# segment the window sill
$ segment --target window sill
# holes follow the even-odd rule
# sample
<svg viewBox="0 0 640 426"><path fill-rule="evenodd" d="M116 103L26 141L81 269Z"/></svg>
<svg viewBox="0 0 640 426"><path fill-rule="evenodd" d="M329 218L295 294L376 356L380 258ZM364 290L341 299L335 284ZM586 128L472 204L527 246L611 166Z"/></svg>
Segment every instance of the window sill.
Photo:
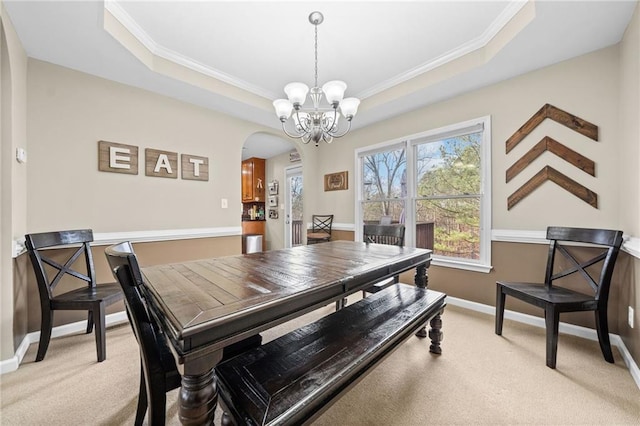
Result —
<svg viewBox="0 0 640 426"><path fill-rule="evenodd" d="M441 258L434 257L430 265L466 270L475 272L490 273L493 267L490 265L461 261L462 260L456 260Z"/></svg>

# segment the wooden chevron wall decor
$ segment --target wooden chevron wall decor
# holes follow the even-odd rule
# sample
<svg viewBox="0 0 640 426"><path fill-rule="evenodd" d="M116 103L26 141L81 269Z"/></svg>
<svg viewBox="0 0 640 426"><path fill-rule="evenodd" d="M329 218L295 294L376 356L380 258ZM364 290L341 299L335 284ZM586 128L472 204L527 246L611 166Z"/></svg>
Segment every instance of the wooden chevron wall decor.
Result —
<svg viewBox="0 0 640 426"><path fill-rule="evenodd" d="M549 104L546 104L538 111L506 141L506 150L507 154L542 122L547 118L551 119L577 132L598 142L598 127L591 123ZM511 181L514 177L531 164L534 160L547 151L553 153L591 176L595 176L595 163L591 160L548 136L545 136L510 167L506 170L506 182ZM545 166L533 177L508 197L507 204L509 210L524 198L548 180L552 181L595 208L598 208L597 201L597 194L589 189L549 166Z"/></svg>
<svg viewBox="0 0 640 426"><path fill-rule="evenodd" d="M548 151L563 159L592 176L595 176L595 162L560 143L547 135L541 140L506 171L506 182L508 182L520 172L546 151Z"/></svg>
<svg viewBox="0 0 640 426"><path fill-rule="evenodd" d="M508 153L541 123L544 119L548 118L553 120L598 142L598 127L591 123L549 104L546 104L537 112L506 141L506 153Z"/></svg>
<svg viewBox="0 0 640 426"><path fill-rule="evenodd" d="M548 180L557 184L592 206L597 209L597 194L563 174L549 166L546 166L535 175L515 192L508 197L508 209L510 209L520 201Z"/></svg>

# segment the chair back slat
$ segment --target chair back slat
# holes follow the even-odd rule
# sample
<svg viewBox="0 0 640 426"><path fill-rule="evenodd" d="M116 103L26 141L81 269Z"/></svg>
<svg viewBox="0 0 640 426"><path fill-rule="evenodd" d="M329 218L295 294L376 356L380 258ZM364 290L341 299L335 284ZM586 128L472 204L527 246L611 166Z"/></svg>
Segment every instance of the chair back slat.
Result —
<svg viewBox="0 0 640 426"><path fill-rule="evenodd" d="M623 231L600 229L553 227L548 227L547 232L547 238L550 242L545 279L545 286L550 287L555 280L577 273L583 277L595 294L595 299L600 303L607 303L610 285L616 260L623 241ZM567 243L585 243L595 246L594 250L599 250L598 254L584 261L580 261L570 252L570 247ZM570 265L561 271L555 272L556 260L556 252L560 252ZM600 263L597 279L592 276L586 268Z"/></svg>
<svg viewBox="0 0 640 426"><path fill-rule="evenodd" d="M363 228L363 240L367 243L374 243L391 245L404 246L405 229L405 225L401 224L393 225L365 224Z"/></svg>
<svg viewBox="0 0 640 426"><path fill-rule="evenodd" d="M312 232L322 232L326 233L330 235L332 231L332 227L333 215L312 215Z"/></svg>
<svg viewBox="0 0 640 426"><path fill-rule="evenodd" d="M29 234L25 235L25 241L34 270L41 298L51 299L55 289L64 276L68 275L86 282L89 287L96 287L95 273L90 245L93 240L92 229L79 230L59 231ZM44 248L80 244L76 251L62 264L43 255ZM72 267L78 259L84 253L86 274ZM50 275L44 265L50 266L56 272Z"/></svg>

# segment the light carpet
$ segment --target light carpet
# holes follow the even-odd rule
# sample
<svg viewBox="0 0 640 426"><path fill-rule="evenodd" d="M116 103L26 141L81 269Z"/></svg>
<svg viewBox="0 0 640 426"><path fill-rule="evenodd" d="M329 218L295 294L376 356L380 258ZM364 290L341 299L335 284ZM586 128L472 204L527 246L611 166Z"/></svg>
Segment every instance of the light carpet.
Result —
<svg viewBox="0 0 640 426"><path fill-rule="evenodd" d="M557 370L545 367L545 338L543 329L506 320L502 336L494 335L494 317L448 305L443 316L443 355L437 356L428 352L429 340L412 337L401 346L318 418L313 425L501 425L524 424L547 425L640 425L640 394L618 351L614 349L615 364L605 363L597 342L563 334L559 338ZM101 363L96 362L94 336L82 334L53 339L44 362L34 363L37 345L32 343L18 371L0 376L0 424L5 425L131 425L135 417L139 380L139 361L137 344L129 324L109 328L107 332L107 360ZM263 333L265 342L334 310L333 304ZM178 425L177 390L167 394L167 425ZM218 409L216 424L221 419Z"/></svg>

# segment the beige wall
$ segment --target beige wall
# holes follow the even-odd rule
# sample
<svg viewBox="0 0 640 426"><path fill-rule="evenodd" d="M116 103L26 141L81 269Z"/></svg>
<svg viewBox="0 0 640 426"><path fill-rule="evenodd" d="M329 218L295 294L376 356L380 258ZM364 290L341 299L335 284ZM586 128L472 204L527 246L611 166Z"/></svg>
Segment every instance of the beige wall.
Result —
<svg viewBox="0 0 640 426"><path fill-rule="evenodd" d="M1 43L0 64L1 96L0 115L1 119L0 176L1 195L0 202L0 334L0 359L6 359L14 355L15 346L14 342L20 341L26 330L26 323L13 320L15 307L24 307L24 293L14 290L13 238L24 234L26 227L26 167L15 160L16 147L26 148L26 80L27 58L15 31L4 9L4 5L0 3L0 16L1 24L0 33Z"/></svg>
<svg viewBox="0 0 640 426"><path fill-rule="evenodd" d="M277 180L279 184L278 205L276 209L278 213L278 219L270 219L268 216L270 208L267 203L265 208L266 210L265 214L267 218L266 225L267 249L270 250L284 248L285 246L284 239L285 213L282 207L284 203L285 168L292 165L289 159L289 153L285 153L266 160L266 179L268 183ZM292 143L292 150L296 148Z"/></svg>
<svg viewBox="0 0 640 426"><path fill-rule="evenodd" d="M34 145L30 151L28 174L28 228L30 232L86 227L98 232L112 232L240 226L240 179L228 179L240 175L241 149L248 136L262 128L253 124L165 97L30 58L28 72L29 88L28 99L29 139ZM209 182L147 177L144 173L144 148L150 148L209 157ZM97 142L103 140L139 146L139 175L99 172L97 164ZM221 209L221 198L227 198L229 208Z"/></svg>
<svg viewBox="0 0 640 426"><path fill-rule="evenodd" d="M633 236L640 239L640 77L640 5L638 5L620 45L620 66L619 87L620 99L619 110L620 148L618 157L618 167L621 175L619 182L621 196L619 204L619 219L620 227ZM622 289L623 295L619 308L621 312L620 319L620 335L638 363L640 359L640 259L636 258L629 263L625 276L626 280L630 285ZM635 328L631 329L626 322L626 318L628 306L635 308Z"/></svg>
<svg viewBox="0 0 640 426"><path fill-rule="evenodd" d="M318 192L318 203L335 206L336 220L340 222L353 222L354 208L354 149L396 139L478 117L490 115L492 120L492 174L493 208L492 229L544 230L548 224L618 227L619 177L617 153L620 146L618 127L618 47L614 46L487 87L464 95L357 130L319 151L319 176L315 179L320 182L322 174L343 170L349 170L350 191ZM600 136L598 143L550 120L546 120L507 155L504 142L547 102L599 126ZM546 152L506 185L504 172L510 166L546 134L591 159L596 162L596 176L592 177L552 154ZM509 211L506 198L547 164L596 192L599 198L599 208L595 209L553 183L547 182Z"/></svg>

